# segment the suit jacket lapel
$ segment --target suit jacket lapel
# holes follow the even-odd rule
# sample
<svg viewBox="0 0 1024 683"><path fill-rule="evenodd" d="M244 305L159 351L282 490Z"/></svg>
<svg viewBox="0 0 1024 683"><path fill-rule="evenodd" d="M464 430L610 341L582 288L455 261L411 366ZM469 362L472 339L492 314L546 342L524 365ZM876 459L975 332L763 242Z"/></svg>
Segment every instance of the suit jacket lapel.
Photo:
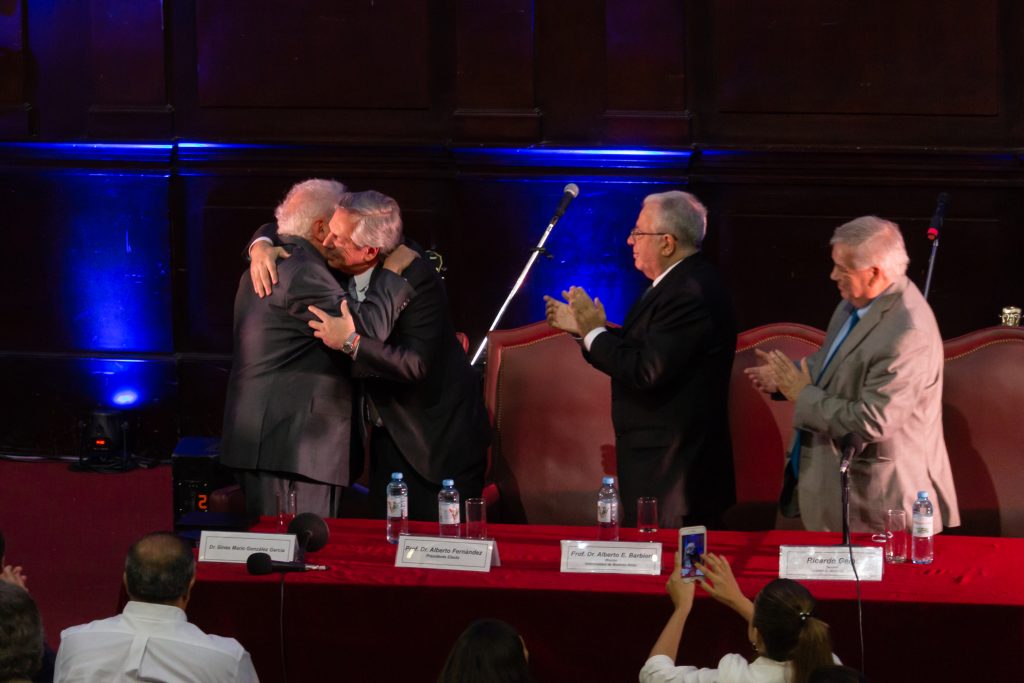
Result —
<svg viewBox="0 0 1024 683"><path fill-rule="evenodd" d="M878 297L864 318L860 320L840 346L826 369L818 385L823 387L827 385L845 359L868 335L881 321L884 316L894 303L902 294L906 285L905 277L893 284L892 290ZM842 329L841 323L836 330L826 341L828 345L823 347L827 351L831 344L836 332Z"/></svg>
<svg viewBox="0 0 1024 683"><path fill-rule="evenodd" d="M656 287L645 296L641 296L633 305L629 311L622 327L628 327L660 296L664 296L666 291L672 288L668 285L677 279L686 277L686 275L694 266L695 261L699 256L699 252L688 257L674 267Z"/></svg>

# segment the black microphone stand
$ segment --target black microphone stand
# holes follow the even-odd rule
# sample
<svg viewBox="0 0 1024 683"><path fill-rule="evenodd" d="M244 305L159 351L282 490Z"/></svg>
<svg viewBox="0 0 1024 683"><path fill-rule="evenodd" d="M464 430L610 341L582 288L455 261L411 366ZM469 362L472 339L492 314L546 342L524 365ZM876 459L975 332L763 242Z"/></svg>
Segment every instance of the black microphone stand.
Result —
<svg viewBox="0 0 1024 683"><path fill-rule="evenodd" d="M932 242L925 285L923 292L923 297L927 300L929 294L934 265L939 245L939 240L940 232L943 226L946 208L948 201L948 194L944 192L939 195L935 214L930 225L927 235Z"/></svg>
<svg viewBox="0 0 1024 683"><path fill-rule="evenodd" d="M850 491L849 474L849 459L844 456L840 466L842 506L842 529L843 539L841 545L848 546L852 544L849 517L849 495Z"/></svg>
<svg viewBox="0 0 1024 683"><path fill-rule="evenodd" d="M841 439L842 452L839 469L841 481L842 515L842 526L843 540L841 545L846 546L852 545L850 527L849 496L850 490L849 467L853 457L863 450L865 444L859 436L851 433Z"/></svg>

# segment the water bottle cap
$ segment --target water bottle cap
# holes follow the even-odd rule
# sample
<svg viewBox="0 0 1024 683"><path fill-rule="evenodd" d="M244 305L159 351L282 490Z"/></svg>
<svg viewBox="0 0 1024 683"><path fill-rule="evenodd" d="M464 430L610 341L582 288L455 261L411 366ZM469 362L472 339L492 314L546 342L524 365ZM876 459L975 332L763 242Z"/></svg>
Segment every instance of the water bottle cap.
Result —
<svg viewBox="0 0 1024 683"><path fill-rule="evenodd" d="M919 491L917 495L918 495L918 499L927 499L928 497L927 491Z"/></svg>
<svg viewBox="0 0 1024 683"><path fill-rule="evenodd" d="M608 476L606 476L602 478L602 484L605 485L614 485L614 477Z"/></svg>
<svg viewBox="0 0 1024 683"><path fill-rule="evenodd" d="M442 482L443 487L448 488L454 487L454 480L450 479L444 479Z"/></svg>
<svg viewBox="0 0 1024 683"><path fill-rule="evenodd" d="M392 480L402 481L404 477L402 472L395 472L391 474Z"/></svg>

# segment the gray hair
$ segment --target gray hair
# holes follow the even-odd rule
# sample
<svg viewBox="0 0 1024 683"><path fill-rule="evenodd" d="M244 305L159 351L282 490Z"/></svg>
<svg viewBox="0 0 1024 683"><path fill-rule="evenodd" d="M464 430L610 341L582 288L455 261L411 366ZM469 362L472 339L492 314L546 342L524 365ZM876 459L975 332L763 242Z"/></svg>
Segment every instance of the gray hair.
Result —
<svg viewBox="0 0 1024 683"><path fill-rule="evenodd" d="M707 211L703 204L692 194L680 190L648 195L643 201L644 206L650 204L657 207L656 222L658 229L674 236L680 244L699 250L706 232L706 223Z"/></svg>
<svg viewBox="0 0 1024 683"><path fill-rule="evenodd" d="M195 561L192 551L177 537L167 532L157 532L146 535L133 544L127 556L125 569L126 589L133 600L152 603L165 603L172 602L186 595L195 572Z"/></svg>
<svg viewBox="0 0 1024 683"><path fill-rule="evenodd" d="M352 242L361 247L377 247L385 255L390 254L403 240L403 228L399 205L394 199L376 191L371 190L362 192L346 192L341 197L337 207L350 212L357 220L351 236Z"/></svg>
<svg viewBox="0 0 1024 683"><path fill-rule="evenodd" d="M849 247L852 251L853 267L858 269L877 267L890 278L903 277L910 262L898 224L873 216L862 216L836 228L829 244L833 246L840 244Z"/></svg>
<svg viewBox="0 0 1024 683"><path fill-rule="evenodd" d="M16 585L0 581L0 680L30 678L40 670L44 652L44 638L42 622L37 606L32 597L23 589Z"/></svg>
<svg viewBox="0 0 1024 683"><path fill-rule="evenodd" d="M340 198L345 192L345 186L338 181L322 179L310 179L294 185L275 211L279 234L295 236L308 240L312 238L312 226L318 220L329 221Z"/></svg>

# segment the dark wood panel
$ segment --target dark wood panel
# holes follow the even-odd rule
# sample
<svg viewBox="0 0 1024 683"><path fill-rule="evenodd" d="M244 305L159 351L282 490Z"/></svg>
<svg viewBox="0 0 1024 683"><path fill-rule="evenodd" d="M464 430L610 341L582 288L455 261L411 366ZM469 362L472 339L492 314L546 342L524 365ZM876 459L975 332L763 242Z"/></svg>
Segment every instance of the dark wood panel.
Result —
<svg viewBox="0 0 1024 683"><path fill-rule="evenodd" d="M430 106L430 4L417 0L367 0L339 3L334 0L298 0L269 6L249 0L222 0L197 3L196 21L199 106L206 107L345 108L374 109L423 109Z"/></svg>
<svg viewBox="0 0 1024 683"><path fill-rule="evenodd" d="M534 4L532 0L507 0L483 3L473 0L460 0L456 3L455 26L456 54L456 106L452 118L453 139L464 141L511 142L534 142L541 137L541 112L536 108L534 42Z"/></svg>
<svg viewBox="0 0 1024 683"><path fill-rule="evenodd" d="M165 46L163 4L162 0L92 0L90 6L92 98L93 105L161 106L166 103L166 79L164 59Z"/></svg>
<svg viewBox="0 0 1024 683"><path fill-rule="evenodd" d="M714 47L717 109L730 112L982 116L996 116L999 112L1000 95L998 0L961 0L942 4L942 12L929 0L885 1L805 0L757 5L755 12L745 0L722 0L711 3L711 37Z"/></svg>
<svg viewBox="0 0 1024 683"><path fill-rule="evenodd" d="M640 3L633 0L605 0L607 74L607 107L613 110L640 110L656 112L682 112L686 107L686 67L685 58L686 34L685 5L675 0L646 0Z"/></svg>
<svg viewBox="0 0 1024 683"><path fill-rule="evenodd" d="M25 65L26 61L24 28L24 16L22 12L21 3L17 0L3 0L0 4L0 104L20 104L25 102Z"/></svg>

